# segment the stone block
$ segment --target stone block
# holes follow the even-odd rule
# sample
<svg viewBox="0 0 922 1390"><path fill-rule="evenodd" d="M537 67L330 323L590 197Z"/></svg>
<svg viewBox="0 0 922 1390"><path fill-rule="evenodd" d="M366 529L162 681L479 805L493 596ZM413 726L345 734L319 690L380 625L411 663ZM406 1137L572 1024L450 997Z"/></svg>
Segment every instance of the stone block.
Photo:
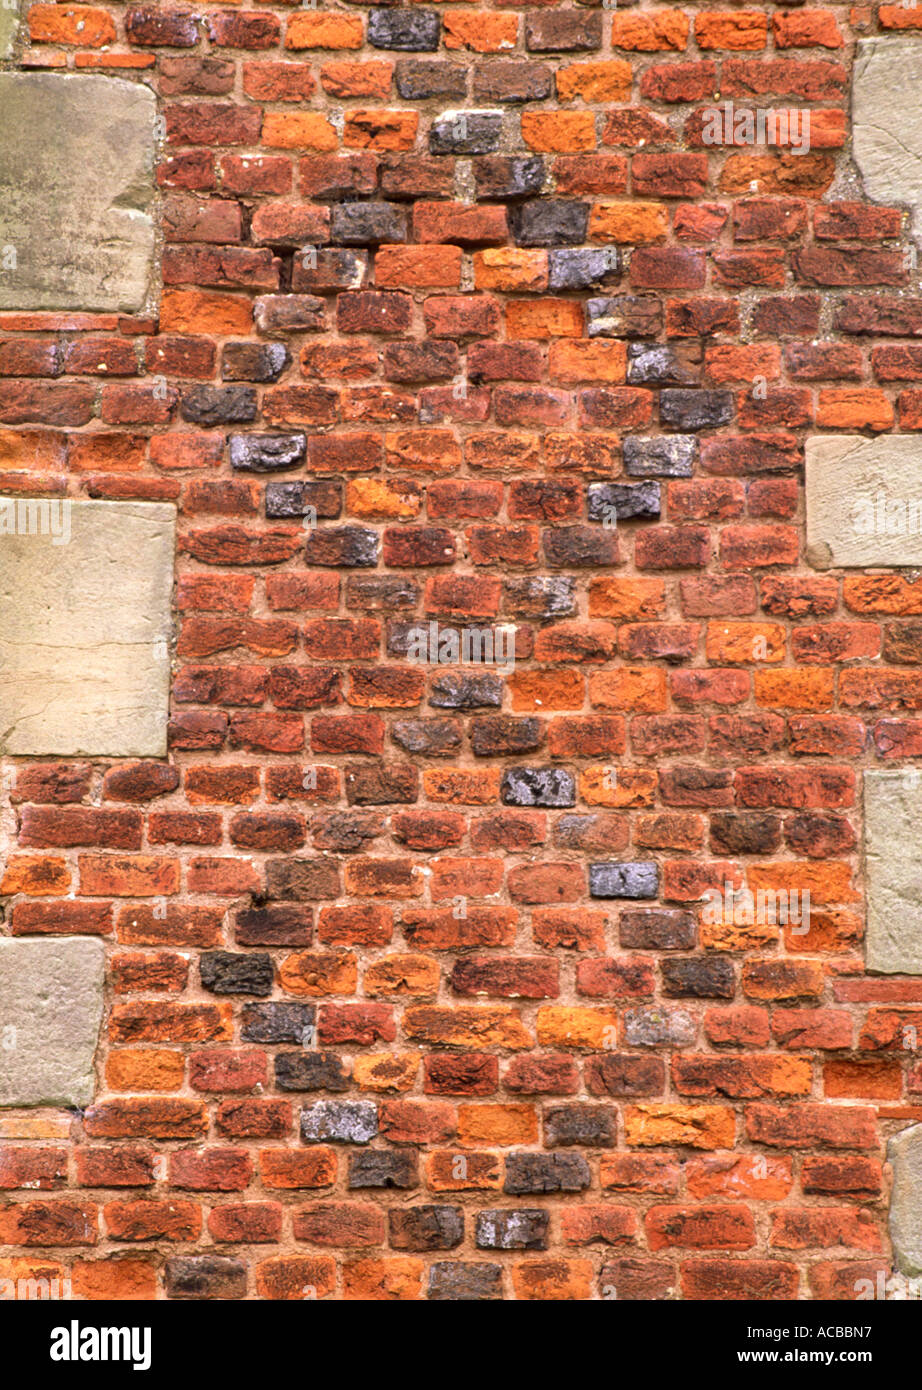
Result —
<svg viewBox="0 0 922 1390"><path fill-rule="evenodd" d="M889 1216L889 1226L895 1262L902 1273L911 1276L922 1276L922 1125L915 1125L893 1136L888 1143L887 1156L893 1171L893 1183Z"/></svg>
<svg viewBox="0 0 922 1390"><path fill-rule="evenodd" d="M889 435L871 439L856 434L809 438L805 443L806 471L807 561L816 568L922 565L922 441L914 435Z"/></svg>
<svg viewBox="0 0 922 1390"><path fill-rule="evenodd" d="M0 752L13 755L166 756L170 661L170 615L175 544L175 508L169 504L131 502L0 499Z"/></svg>
<svg viewBox="0 0 922 1390"><path fill-rule="evenodd" d="M0 58L9 58L12 53L20 17L19 5L18 0L5 0L0 9Z"/></svg>
<svg viewBox="0 0 922 1390"><path fill-rule="evenodd" d="M143 308L151 286L154 245L153 215L156 99L148 86L102 75L0 72L0 247L15 257L15 267L6 264L0 279L0 309L134 311Z"/></svg>
<svg viewBox="0 0 922 1390"><path fill-rule="evenodd" d="M919 833L922 822L922 775L914 768L899 770L870 770L864 773L865 862L867 905L866 961L869 972L922 974L922 840Z"/></svg>
<svg viewBox="0 0 922 1390"><path fill-rule="evenodd" d="M94 1058L102 1015L105 950L100 940L88 938L52 937L40 940L0 937L0 1106L87 1106L94 1100Z"/></svg>
<svg viewBox="0 0 922 1390"><path fill-rule="evenodd" d="M922 239L922 97L922 43L917 36L877 36L858 40L852 82L852 152L868 197L880 203L906 205L912 210L912 230L917 241Z"/></svg>

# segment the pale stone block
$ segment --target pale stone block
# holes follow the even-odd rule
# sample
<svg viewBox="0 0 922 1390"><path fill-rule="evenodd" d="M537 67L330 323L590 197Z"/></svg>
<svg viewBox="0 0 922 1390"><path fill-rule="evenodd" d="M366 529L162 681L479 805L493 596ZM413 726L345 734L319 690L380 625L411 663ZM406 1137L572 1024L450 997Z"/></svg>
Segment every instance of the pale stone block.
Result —
<svg viewBox="0 0 922 1390"><path fill-rule="evenodd" d="M864 773L864 808L867 902L866 963L870 972L922 974L922 774L915 768L900 770L870 770Z"/></svg>
<svg viewBox="0 0 922 1390"><path fill-rule="evenodd" d="M94 1060L102 1014L105 949L101 941L90 938L50 937L42 940L0 937L0 1106L67 1105L85 1107L93 1100L95 1087Z"/></svg>
<svg viewBox="0 0 922 1390"><path fill-rule="evenodd" d="M915 1125L893 1136L888 1142L887 1155L893 1171L893 1184L889 1217L889 1225L895 1261L902 1274L913 1276L922 1275L922 1125Z"/></svg>
<svg viewBox="0 0 922 1390"><path fill-rule="evenodd" d="M881 203L905 205L912 210L913 235L922 240L922 38L914 36L886 36L858 40L852 86L852 152L869 198Z"/></svg>
<svg viewBox="0 0 922 1390"><path fill-rule="evenodd" d="M10 58L12 51L20 17L19 0L0 0L0 58Z"/></svg>
<svg viewBox="0 0 922 1390"><path fill-rule="evenodd" d="M805 446L806 468L807 559L815 568L846 567L914 567L922 565L922 438L915 435L887 435L871 439L854 434L808 438Z"/></svg>
<svg viewBox="0 0 922 1390"><path fill-rule="evenodd" d="M0 72L0 245L3 255L0 277L0 308L135 311L143 308L151 285L154 244L153 204L156 100L153 92L144 85L102 75Z"/></svg>
<svg viewBox="0 0 922 1390"><path fill-rule="evenodd" d="M0 499L0 753L18 755L166 756L170 669L171 605L175 543L175 507L166 503Z"/></svg>

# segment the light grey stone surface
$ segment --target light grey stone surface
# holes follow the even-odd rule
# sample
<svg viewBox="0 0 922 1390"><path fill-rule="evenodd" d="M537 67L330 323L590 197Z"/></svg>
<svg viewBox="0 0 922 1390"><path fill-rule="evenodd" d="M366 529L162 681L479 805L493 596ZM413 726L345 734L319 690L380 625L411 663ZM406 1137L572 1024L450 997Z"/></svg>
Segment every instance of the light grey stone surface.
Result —
<svg viewBox="0 0 922 1390"><path fill-rule="evenodd" d="M97 501L54 502L50 511L22 512L20 499L0 498L0 752L17 755L165 756L170 668L171 603L175 541L175 508L170 504Z"/></svg>
<svg viewBox="0 0 922 1390"><path fill-rule="evenodd" d="M922 566L922 439L915 435L890 435L869 439L856 434L808 438L805 446L806 468L807 560L816 568Z"/></svg>
<svg viewBox="0 0 922 1390"><path fill-rule="evenodd" d="M864 810L867 899L866 967L873 972L922 974L922 776L917 769L871 770L864 773Z"/></svg>
<svg viewBox="0 0 922 1390"><path fill-rule="evenodd" d="M105 949L99 939L59 937L36 939L0 937L0 1106L58 1105L87 1106L94 1099L94 1057L102 1014Z"/></svg>
<svg viewBox="0 0 922 1390"><path fill-rule="evenodd" d="M301 1137L306 1142L322 1142L328 1140L359 1144L364 1144L374 1138L378 1131L377 1105L370 1101L359 1100L355 1101L319 1101L301 1111Z"/></svg>
<svg viewBox="0 0 922 1390"><path fill-rule="evenodd" d="M874 201L907 206L912 210L913 235L922 241L922 38L910 35L866 38L858 41L852 83L852 136L853 156L868 196Z"/></svg>
<svg viewBox="0 0 922 1390"><path fill-rule="evenodd" d="M9 58L12 52L20 17L20 9L19 0L3 0L0 10L0 58Z"/></svg>
<svg viewBox="0 0 922 1390"><path fill-rule="evenodd" d="M596 863L589 865L590 896L597 898L653 898L658 894L658 866L653 862L642 861L626 862Z"/></svg>
<svg viewBox="0 0 922 1390"><path fill-rule="evenodd" d="M889 1216L889 1225L895 1261L902 1274L913 1276L922 1275L922 1125L915 1125L893 1136L888 1143L887 1156L893 1171L893 1183Z"/></svg>
<svg viewBox="0 0 922 1390"><path fill-rule="evenodd" d="M141 84L97 74L2 72L0 76L0 248L14 248L15 268L4 257L0 283L0 308L136 311L144 306L151 283L154 243L153 204L156 100L151 89Z"/></svg>

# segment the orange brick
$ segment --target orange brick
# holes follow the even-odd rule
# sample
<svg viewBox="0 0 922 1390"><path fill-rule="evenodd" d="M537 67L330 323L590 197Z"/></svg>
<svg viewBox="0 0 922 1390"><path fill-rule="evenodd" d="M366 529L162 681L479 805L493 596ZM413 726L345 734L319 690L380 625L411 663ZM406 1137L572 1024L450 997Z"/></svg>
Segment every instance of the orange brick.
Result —
<svg viewBox="0 0 922 1390"><path fill-rule="evenodd" d="M589 616L618 618L624 621L637 621L655 619L663 615L665 600L665 582L659 579L603 577L591 579L589 587Z"/></svg>
<svg viewBox="0 0 922 1390"><path fill-rule="evenodd" d="M588 1260L545 1259L512 1265L512 1280L516 1298L525 1301L585 1301L591 1299L591 1293L594 1270L592 1262Z"/></svg>
<svg viewBox="0 0 922 1390"><path fill-rule="evenodd" d="M751 11L738 11L732 14L720 13L700 13L696 15L694 28L696 40L700 49L747 50L760 50L766 46L768 27L767 17L763 12Z"/></svg>
<svg viewBox="0 0 922 1390"><path fill-rule="evenodd" d="M582 337L584 330L584 313L582 304L575 300L553 299L510 301L506 307L506 321L507 333L510 338L529 339L554 339L564 337Z"/></svg>
<svg viewBox="0 0 922 1390"><path fill-rule="evenodd" d="M442 15L444 43L446 50L469 49L479 53L496 52L513 49L516 45L518 29L518 19L516 15L479 12L447 11Z"/></svg>
<svg viewBox="0 0 922 1390"><path fill-rule="evenodd" d="M588 103L622 102L629 99L631 90L631 67L629 62L622 60L611 60L568 64L558 69L556 76L557 98L562 101L580 98Z"/></svg>
<svg viewBox="0 0 922 1390"><path fill-rule="evenodd" d="M375 257L375 281L377 288L457 288L461 285L462 252L460 247L445 245L428 245L424 246L381 246Z"/></svg>
<svg viewBox="0 0 922 1390"><path fill-rule="evenodd" d="M659 10L627 15L616 12L612 17L611 43L614 47L629 50L648 52L663 50L681 51L686 47L689 30L688 18L682 11Z"/></svg>
<svg viewBox="0 0 922 1390"><path fill-rule="evenodd" d="M361 16L348 14L301 13L293 15L289 18L284 47L291 49L358 49L364 45L363 22Z"/></svg>
<svg viewBox="0 0 922 1390"><path fill-rule="evenodd" d="M364 1258L346 1265L343 1270L343 1298L349 1300L376 1301L403 1301L419 1299L422 1295L424 1267L423 1261L417 1258L401 1257Z"/></svg>
<svg viewBox="0 0 922 1390"><path fill-rule="evenodd" d="M733 1148L735 1133L735 1115L731 1108L723 1106L690 1106L670 1104L645 1104L624 1107L625 1140L630 1147L655 1147L679 1145L685 1147L708 1149Z"/></svg>
<svg viewBox="0 0 922 1390"><path fill-rule="evenodd" d="M810 669L791 669L762 670L755 673L754 688L756 702L764 707L809 710L831 709L833 703L835 674L833 670L818 667Z"/></svg>
<svg viewBox="0 0 922 1390"><path fill-rule="evenodd" d="M419 514L422 504L422 493L418 486L397 479L367 478L363 479L351 479L346 485L346 506L349 515L366 518L412 518Z"/></svg>
<svg viewBox="0 0 922 1390"><path fill-rule="evenodd" d="M578 709L582 707L584 696L584 681L579 672L571 670L533 670L515 671L506 681L514 711L548 709Z"/></svg>
<svg viewBox="0 0 922 1390"><path fill-rule="evenodd" d="M521 113L521 130L524 143L533 150L546 153L576 153L596 148L595 118L592 112L533 111Z"/></svg>
<svg viewBox="0 0 922 1390"><path fill-rule="evenodd" d="M114 41L116 37L115 24L110 14L104 10L85 5L37 4L28 9L28 19L30 39L34 43L52 43L83 47L99 47Z"/></svg>
<svg viewBox="0 0 922 1390"><path fill-rule="evenodd" d="M666 709L667 697L667 681L665 671L655 668L621 668L592 673L589 678L589 695L592 706L598 708L640 713L660 712Z"/></svg>
<svg viewBox="0 0 922 1390"><path fill-rule="evenodd" d="M413 1053L398 1054L392 1053L361 1055L355 1057L352 1068L353 1081L361 1090L376 1092L400 1092L410 1090L414 1087L419 1070L421 1058L419 1054Z"/></svg>
<svg viewBox="0 0 922 1390"><path fill-rule="evenodd" d="M642 245L661 240L665 237L668 227L668 210L664 204L633 201L621 203L594 204L591 209L588 228L588 234L591 239L608 241L631 245Z"/></svg>
<svg viewBox="0 0 922 1390"><path fill-rule="evenodd" d="M531 250L508 247L487 248L474 254L473 263L476 289L507 291L541 291L548 287L548 252L543 250Z"/></svg>
<svg viewBox="0 0 922 1390"><path fill-rule="evenodd" d="M219 336L246 335L252 330L252 301L242 296L193 290L165 290L161 299L160 324L162 331Z"/></svg>
<svg viewBox="0 0 922 1390"><path fill-rule="evenodd" d="M176 1090L182 1086L184 1075L184 1058L182 1052L166 1049L115 1049L109 1053L106 1065L106 1078L108 1086L115 1091L153 1091Z"/></svg>
<svg viewBox="0 0 922 1390"><path fill-rule="evenodd" d="M319 112L303 112L265 113L261 136L263 145L272 148L279 148L320 151L337 149L338 137L335 127Z"/></svg>
<svg viewBox="0 0 922 1390"><path fill-rule="evenodd" d="M657 773L644 769L631 769L603 765L585 768L580 774L580 796L589 805L624 807L652 806L657 785Z"/></svg>
<svg viewBox="0 0 922 1390"><path fill-rule="evenodd" d="M47 856L16 855L10 858L7 862L0 886L0 890L5 894L27 893L34 896L55 896L69 892L71 882L70 868L64 860Z"/></svg>
<svg viewBox="0 0 922 1390"><path fill-rule="evenodd" d="M549 1005L538 1008L536 1020L537 1036L539 1045L546 1046L585 1049L596 1051L613 1047L617 1037L617 1013L612 1009Z"/></svg>
<svg viewBox="0 0 922 1390"><path fill-rule="evenodd" d="M894 422L893 406L882 390L871 388L829 388L818 391L816 421L818 427L829 428L886 430L891 428Z"/></svg>
<svg viewBox="0 0 922 1390"><path fill-rule="evenodd" d="M343 142L347 147L372 149L382 151L404 151L412 149L415 143L419 122L419 113L406 111L394 111L364 110L347 112L344 128Z"/></svg>
<svg viewBox="0 0 922 1390"><path fill-rule="evenodd" d="M627 359L625 343L609 340L570 340L552 343L549 351L548 370L550 380L570 384L589 382L624 382L626 378Z"/></svg>
<svg viewBox="0 0 922 1390"><path fill-rule="evenodd" d="M458 1139L461 1144L479 1144L491 1147L535 1144L538 1140L538 1124L536 1110L532 1105L516 1104L485 1104L481 1105L459 1105L458 1110Z"/></svg>
<svg viewBox="0 0 922 1390"><path fill-rule="evenodd" d="M785 630L782 625L773 623L729 623L709 623L707 628L706 651L708 661L719 663L781 662L785 657Z"/></svg>

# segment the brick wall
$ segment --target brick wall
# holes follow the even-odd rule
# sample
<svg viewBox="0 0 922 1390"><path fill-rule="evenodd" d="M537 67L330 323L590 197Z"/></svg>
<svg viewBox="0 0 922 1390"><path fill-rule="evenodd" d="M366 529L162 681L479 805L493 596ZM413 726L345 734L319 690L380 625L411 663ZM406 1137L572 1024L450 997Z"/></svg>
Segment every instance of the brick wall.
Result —
<svg viewBox="0 0 922 1390"><path fill-rule="evenodd" d="M174 504L178 517L169 748L165 758L18 756L5 758L4 934L97 937L106 945L106 994L93 1100L86 1108L11 1104L0 1111L0 1278L67 1276L78 1298L855 1298L858 1282L890 1269L884 1140L922 1116L915 1038L922 982L905 968L865 973L862 770L904 766L921 751L922 584L909 562L825 569L807 545L803 464L807 438L911 434L922 425L922 314L907 212L867 198L851 156L849 105L856 40L922 27L915 7L511 6L235 6L31 5L6 68L89 72L150 85L158 96L162 291L137 313L5 309L0 315L0 485L3 495ZM749 146L708 140L708 109L810 112L810 149ZM464 665L412 647L431 628L515 636L504 663ZM810 912L780 925L730 898L743 888L810 897Z"/></svg>

